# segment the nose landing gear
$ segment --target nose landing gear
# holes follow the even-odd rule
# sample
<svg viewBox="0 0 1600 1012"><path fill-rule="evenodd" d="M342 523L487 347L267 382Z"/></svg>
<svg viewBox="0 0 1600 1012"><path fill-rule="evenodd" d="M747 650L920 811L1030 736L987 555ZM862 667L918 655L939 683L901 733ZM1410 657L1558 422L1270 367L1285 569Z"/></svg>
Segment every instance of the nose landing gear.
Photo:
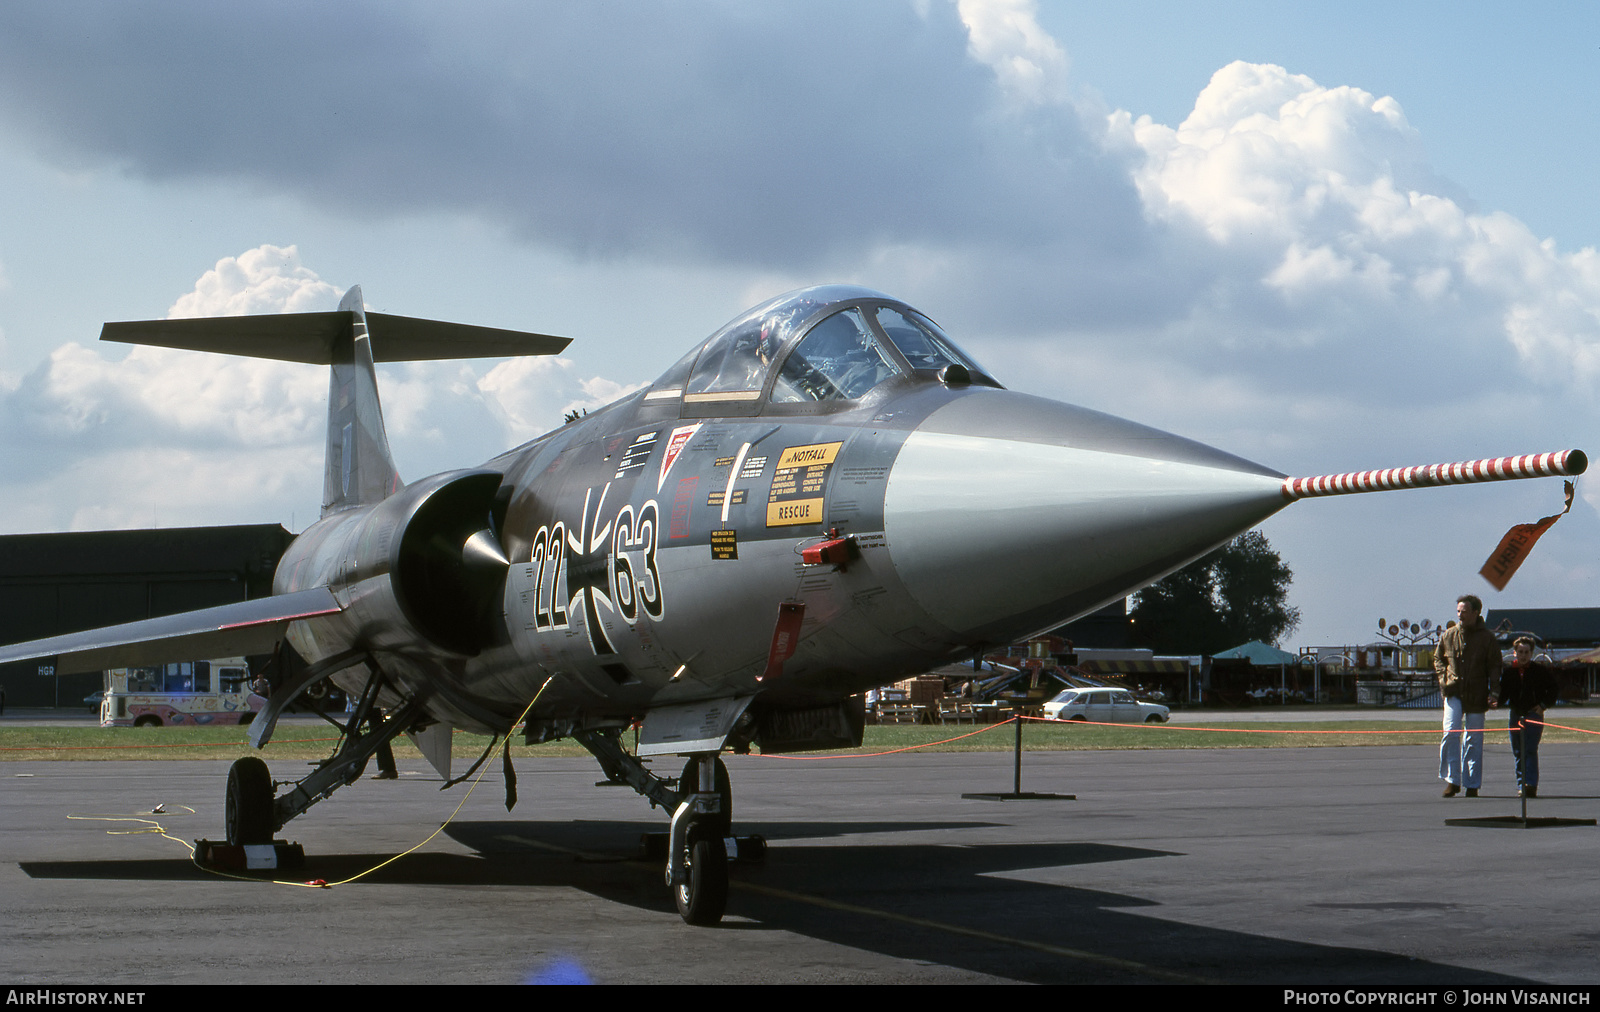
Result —
<svg viewBox="0 0 1600 1012"><path fill-rule="evenodd" d="M581 731L572 736L594 754L611 782L626 783L655 804L674 812L667 835L665 879L681 917L689 924L708 927L719 923L725 912L729 888L729 860L758 861L765 855L765 841L759 837L734 837L731 828L732 790L726 767L715 751L691 755L677 783L655 775L622 747L616 730Z"/></svg>
<svg viewBox="0 0 1600 1012"><path fill-rule="evenodd" d="M717 924L725 911L728 889L728 855L725 841L731 830L731 786L724 763L714 753L690 758L679 781L680 801L672 820L666 877L681 917L689 924L705 926Z"/></svg>

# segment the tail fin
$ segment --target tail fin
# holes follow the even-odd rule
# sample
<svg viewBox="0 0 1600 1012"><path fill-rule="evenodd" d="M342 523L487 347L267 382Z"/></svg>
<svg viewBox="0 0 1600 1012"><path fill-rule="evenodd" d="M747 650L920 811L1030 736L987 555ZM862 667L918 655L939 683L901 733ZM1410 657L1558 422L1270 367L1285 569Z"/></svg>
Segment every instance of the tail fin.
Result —
<svg viewBox="0 0 1600 1012"><path fill-rule="evenodd" d="M349 314L349 323L332 340L324 490L321 515L382 501L403 485L392 458L383 421L365 310L359 285L351 287L340 301L339 312Z"/></svg>
<svg viewBox="0 0 1600 1012"><path fill-rule="evenodd" d="M331 366L323 516L382 500L402 486L386 438L376 384L374 362L387 362L557 354L571 342L566 338L365 312L359 285L347 291L337 312L105 323L100 340L222 353Z"/></svg>

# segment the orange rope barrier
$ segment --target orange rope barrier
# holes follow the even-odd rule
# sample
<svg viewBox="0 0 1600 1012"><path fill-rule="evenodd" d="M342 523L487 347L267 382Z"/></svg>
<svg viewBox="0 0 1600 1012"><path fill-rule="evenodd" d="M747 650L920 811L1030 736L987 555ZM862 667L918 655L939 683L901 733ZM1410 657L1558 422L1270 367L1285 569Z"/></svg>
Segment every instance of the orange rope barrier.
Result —
<svg viewBox="0 0 1600 1012"><path fill-rule="evenodd" d="M810 755L802 756L773 753L751 753L758 757L800 760L820 760L882 756L931 747L961 740L1001 728L1013 723L1019 718L1013 717L1007 720L968 733L939 741L925 743L872 753L853 753L842 755Z"/></svg>
<svg viewBox="0 0 1600 1012"><path fill-rule="evenodd" d="M1062 720L1022 715L955 737L883 751L868 753L856 752L826 755L793 755L777 753L750 753L757 757L798 760L827 760L884 756L947 744L1010 725L1019 719L1045 724L1108 727L1157 731L1199 731L1219 733L1301 735L1433 735L1444 733L1439 728L1376 730L1263 729L1258 728L1220 727L1161 724L1135 724L1073 720ZM1487 726L1483 728L1456 729L1455 733L1483 733L1504 730L1508 728ZM1528 722L1600 736L1600 732L1529 720Z"/></svg>
<svg viewBox="0 0 1600 1012"><path fill-rule="evenodd" d="M1600 735L1600 731L1579 728L1556 724L1525 718L1525 723L1531 723L1546 727L1557 728L1592 735Z"/></svg>
<svg viewBox="0 0 1600 1012"><path fill-rule="evenodd" d="M44 744L25 746L0 746L0 751L30 751L49 750L53 751L131 749L182 748L235 747L249 744L244 740L233 742L203 742L197 743L109 745L89 746L64 746ZM338 741L337 737L330 738L299 739L275 741L271 744L293 744Z"/></svg>
<svg viewBox="0 0 1600 1012"><path fill-rule="evenodd" d="M242 740L234 742L209 742L162 744L148 743L142 744L80 746L67 746L43 744L24 746L0 746L0 751L34 751L45 750L58 751L81 750L181 748L231 747L249 744ZM338 736L321 738L303 739L273 739L267 747L277 744L313 744L340 741ZM455 734L465 733L458 729L452 729Z"/></svg>
<svg viewBox="0 0 1600 1012"><path fill-rule="evenodd" d="M1215 727L1163 724L1137 724L1102 722L1093 722L1085 720L1061 720L1028 716L1023 719L1048 724L1096 726L1124 728L1137 728L1154 731L1160 730L1175 731L1205 731L1231 733L1288 734L1311 734L1334 735L1342 734L1361 735L1384 734L1390 735L1407 734L1439 734L1440 730L1436 728L1405 730L1303 730ZM1480 729L1461 729L1477 733L1498 729L1488 727Z"/></svg>

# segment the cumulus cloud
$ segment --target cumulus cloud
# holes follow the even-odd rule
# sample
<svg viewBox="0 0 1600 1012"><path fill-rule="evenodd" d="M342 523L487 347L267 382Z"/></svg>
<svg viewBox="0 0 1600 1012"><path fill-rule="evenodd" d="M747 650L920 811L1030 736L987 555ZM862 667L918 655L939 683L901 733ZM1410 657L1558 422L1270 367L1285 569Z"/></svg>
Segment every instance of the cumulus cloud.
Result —
<svg viewBox="0 0 1600 1012"><path fill-rule="evenodd" d="M234 257L225 257L199 279L193 291L180 297L169 310L168 319L224 316L328 311L335 308L342 292L302 265L297 246L280 247L266 244Z"/></svg>
<svg viewBox="0 0 1600 1012"><path fill-rule="evenodd" d="M1146 156L1133 177L1152 220L1203 233L1218 271L1206 298L1196 299L1184 336L1210 346L1242 342L1251 349L1336 342L1345 361L1359 362L1380 349L1394 368L1511 358L1538 379L1587 385L1600 376L1600 277L1593 249L1564 254L1506 214L1471 214L1447 194L1450 187L1431 173L1421 141L1396 100L1349 87L1327 87L1277 66L1234 63L1217 71L1186 120L1175 128L1119 112L1111 117L1113 134L1120 134Z"/></svg>
<svg viewBox="0 0 1600 1012"><path fill-rule="evenodd" d="M326 413L327 373L322 367L137 346L120 362L109 361L99 349L71 343L59 347L24 381L0 387L0 417L9 436L0 452L13 491L7 500L21 504L9 518L13 529L109 527L313 519L320 483ZM403 475L413 478L486 460L510 445L557 426L566 411L598 408L632 389L600 377L584 377L566 360L529 358L494 365L453 362L402 363L380 367L379 387L388 431ZM329 310L343 293L300 262L297 248L266 245L221 260L171 305L169 318Z"/></svg>
<svg viewBox="0 0 1600 1012"><path fill-rule="evenodd" d="M959 0L958 11L969 37L969 51L975 59L991 67L1005 90L1014 96L1028 102L1063 102L1069 98L1066 55L1058 43L1041 28L1036 19L1036 4L1030 0Z"/></svg>
<svg viewBox="0 0 1600 1012"><path fill-rule="evenodd" d="M324 407L326 380L320 368L136 345L120 363L108 360L100 349L70 343L57 348L7 400L13 419L39 440L108 449L164 440L254 448L305 443L318 433ZM263 246L236 257L223 258L171 306L169 317L329 309L340 293L301 265L294 247Z"/></svg>
<svg viewBox="0 0 1600 1012"><path fill-rule="evenodd" d="M496 415L515 442L522 442L557 426L568 413L597 409L639 388L644 384L624 385L603 377L580 377L570 361L558 358L531 357L507 360L495 366L477 382L477 388L490 402Z"/></svg>
<svg viewBox="0 0 1600 1012"><path fill-rule="evenodd" d="M52 515L46 521L32 505L13 510L8 522L15 529L116 527L310 519L319 487L310 481L319 473L326 390L325 371L315 367L137 346L120 363L108 360L101 349L71 343L61 346L20 383L0 397L0 418L9 436L2 450L13 503L47 505ZM331 309L339 293L299 263L296 248L265 246L220 261L171 306L170 317Z"/></svg>
<svg viewBox="0 0 1600 1012"><path fill-rule="evenodd" d="M58 348L25 385L27 400L19 405L35 432L47 438L81 440L89 436L105 445L121 445L155 436L250 446L269 446L305 440L321 419L326 382L318 369L281 363L265 363L156 348L136 348L121 362L107 361L98 350L71 343Z"/></svg>

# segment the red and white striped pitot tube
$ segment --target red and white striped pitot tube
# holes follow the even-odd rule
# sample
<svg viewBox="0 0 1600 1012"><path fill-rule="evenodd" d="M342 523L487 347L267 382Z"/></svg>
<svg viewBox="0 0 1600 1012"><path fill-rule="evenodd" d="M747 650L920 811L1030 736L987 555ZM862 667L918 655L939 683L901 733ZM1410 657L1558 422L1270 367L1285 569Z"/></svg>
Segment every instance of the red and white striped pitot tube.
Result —
<svg viewBox="0 0 1600 1012"><path fill-rule="evenodd" d="M1587 457L1583 451L1574 449L1566 451L1397 468L1300 478L1285 478L1282 485L1283 496L1291 501L1311 497L1530 478L1580 475L1587 469Z"/></svg>

